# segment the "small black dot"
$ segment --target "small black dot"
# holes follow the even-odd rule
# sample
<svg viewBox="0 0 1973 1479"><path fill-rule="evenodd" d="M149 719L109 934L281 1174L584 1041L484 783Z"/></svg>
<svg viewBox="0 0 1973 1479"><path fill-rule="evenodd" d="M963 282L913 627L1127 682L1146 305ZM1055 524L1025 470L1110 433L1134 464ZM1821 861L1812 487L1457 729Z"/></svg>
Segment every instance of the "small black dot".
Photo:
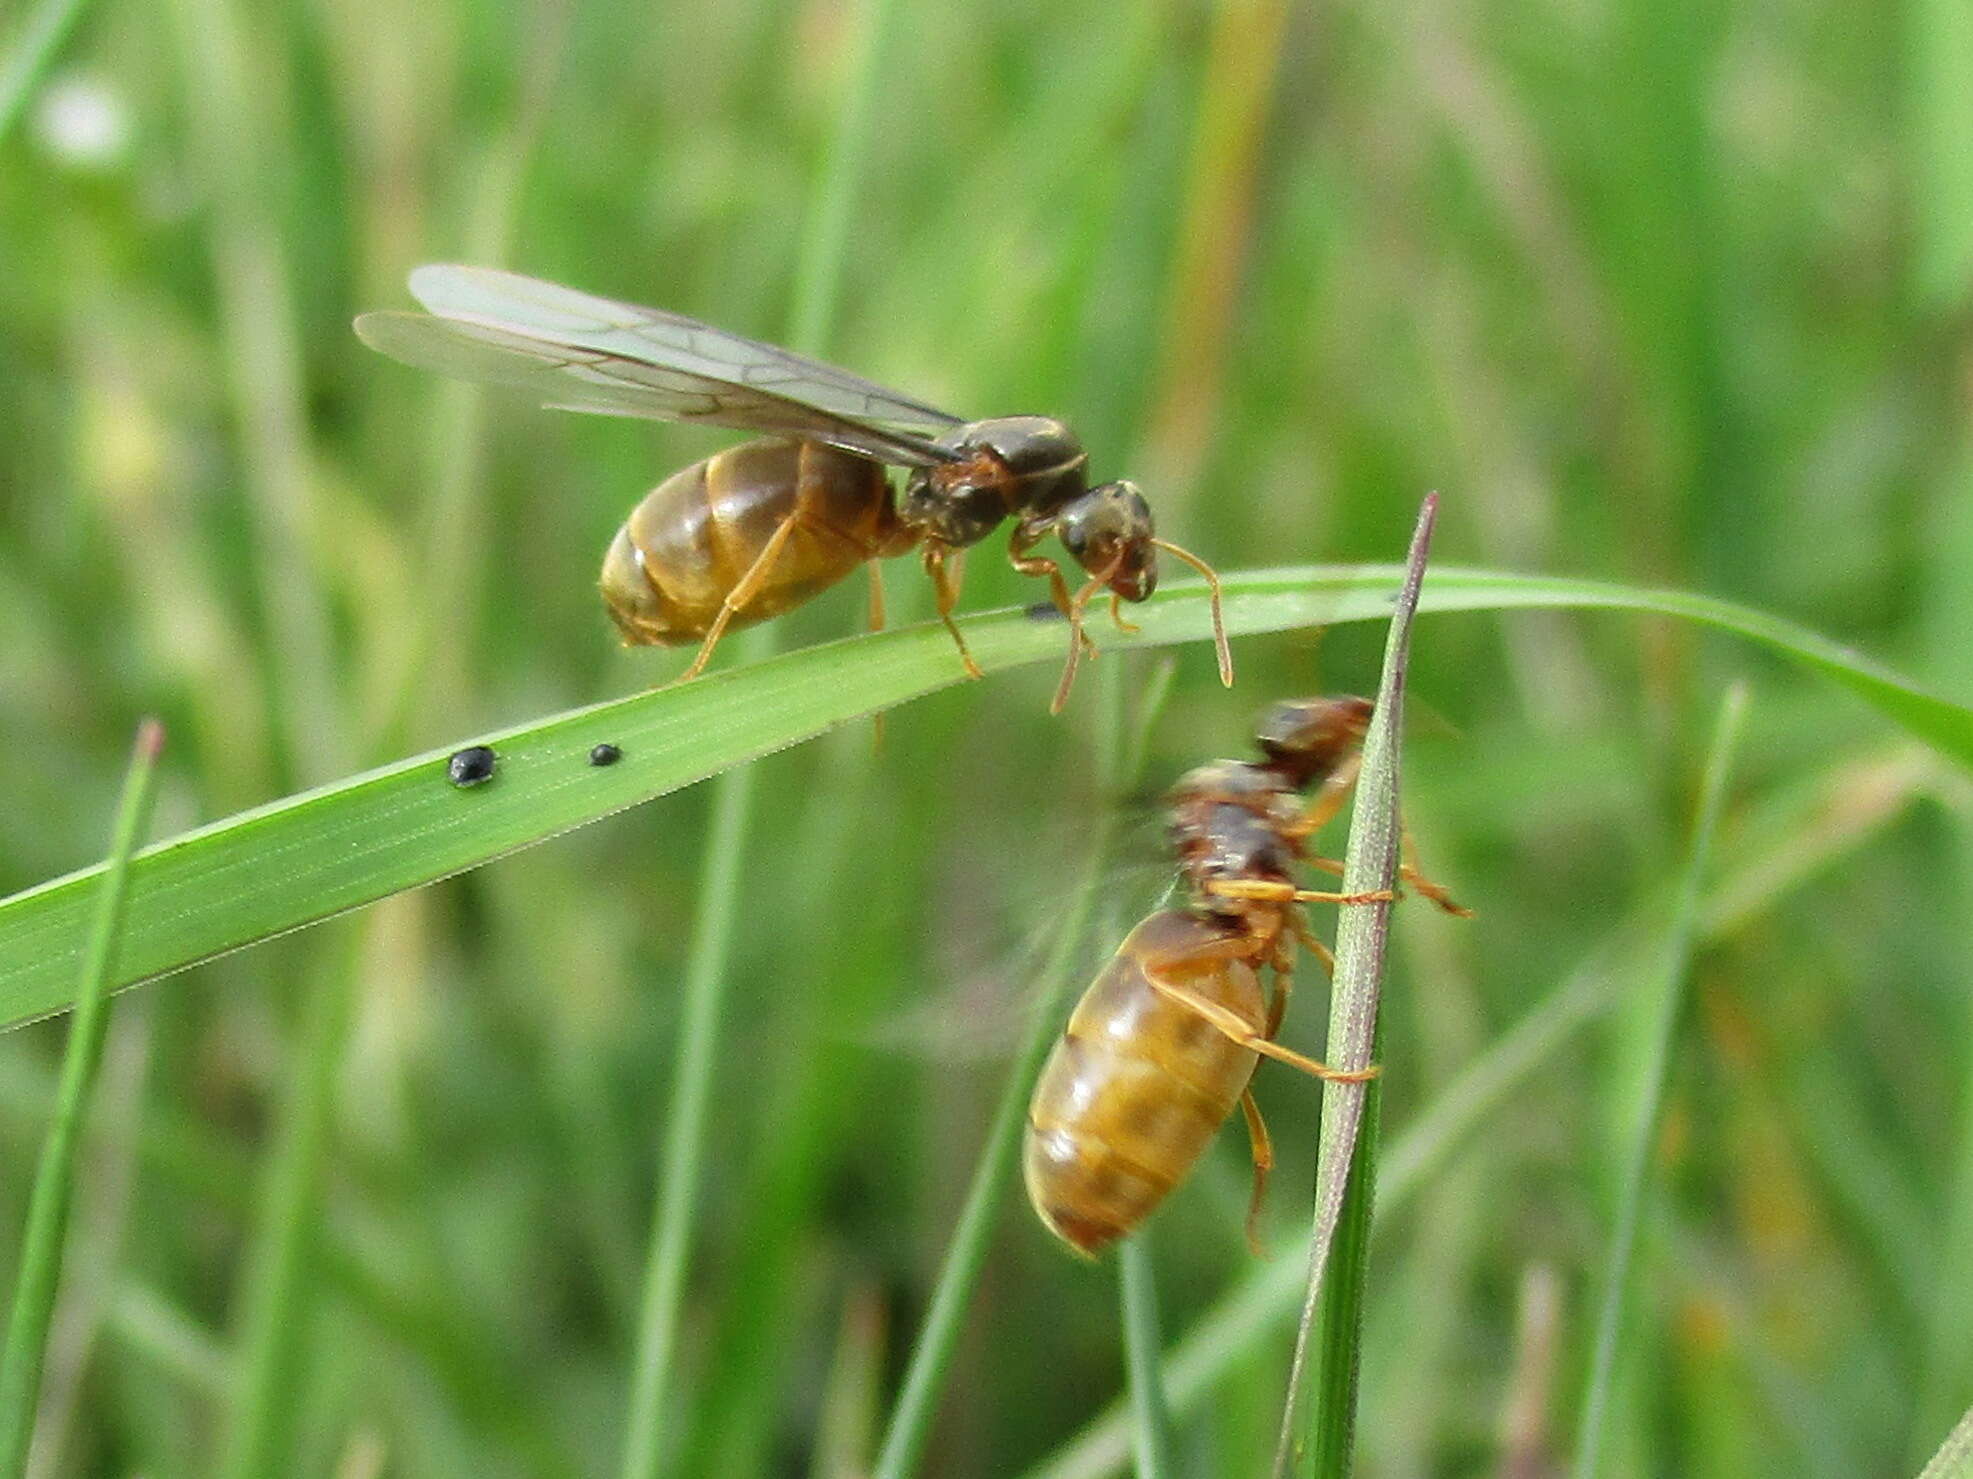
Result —
<svg viewBox="0 0 1973 1479"><path fill-rule="evenodd" d="M1040 622L1054 621L1063 619L1061 610L1050 601L1042 601L1031 604L1024 609L1024 615L1029 621Z"/></svg>
<svg viewBox="0 0 1973 1479"><path fill-rule="evenodd" d="M448 778L453 785L463 788L473 787L484 783L493 777L496 766L496 753L488 746L471 746L454 753L448 761Z"/></svg>
<svg viewBox="0 0 1973 1479"><path fill-rule="evenodd" d="M619 747L613 743L603 742L593 747L588 756L589 764L598 767L613 765L620 759L622 753Z"/></svg>

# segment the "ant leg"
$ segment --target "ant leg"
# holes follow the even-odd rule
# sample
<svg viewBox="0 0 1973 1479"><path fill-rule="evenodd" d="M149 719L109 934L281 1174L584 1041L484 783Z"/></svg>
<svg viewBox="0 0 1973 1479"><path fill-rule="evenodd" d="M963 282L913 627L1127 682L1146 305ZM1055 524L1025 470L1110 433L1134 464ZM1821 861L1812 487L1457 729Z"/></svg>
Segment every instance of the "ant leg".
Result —
<svg viewBox="0 0 1973 1479"><path fill-rule="evenodd" d="M1360 1082L1376 1076L1378 1069L1374 1066L1358 1070L1339 1070L1291 1050L1269 1039L1231 1008L1202 996L1188 987L1161 977L1157 972L1158 960L1154 957L1140 962L1140 968L1147 983L1156 991L1192 1011L1233 1042L1254 1052L1286 1064L1319 1079L1343 1082ZM1199 955L1191 954L1185 959L1196 960Z"/></svg>
<svg viewBox="0 0 1973 1479"><path fill-rule="evenodd" d="M873 633L884 631L886 626L886 605L881 562L875 558L866 562L869 581L868 614L868 627Z"/></svg>
<svg viewBox="0 0 1973 1479"><path fill-rule="evenodd" d="M1029 543L1018 530L1007 547L1012 568L1023 575L1046 578L1049 584L1051 601L1067 620L1071 628L1070 648L1063 675L1051 705L1051 713L1059 713L1067 700L1081 655L1085 649L1094 657L1096 649L1084 630L1080 607L1071 596L1059 565L1048 557L1028 554Z"/></svg>
<svg viewBox="0 0 1973 1479"><path fill-rule="evenodd" d="M1426 877L1410 863L1403 863L1398 870L1400 880L1442 910L1457 917L1473 918L1473 911L1457 903L1444 888ZM1303 858L1302 862L1307 867L1341 877L1345 867L1340 861L1328 858Z"/></svg>
<svg viewBox="0 0 1973 1479"><path fill-rule="evenodd" d="M1083 612L1092 596L1103 586L1106 576L1099 576L1091 579L1071 598L1067 614L1072 633L1068 658L1059 684L1050 706L1050 714L1059 714L1065 706L1074 683L1082 650L1086 647L1092 657L1098 655L1097 650L1084 631Z"/></svg>
<svg viewBox="0 0 1973 1479"><path fill-rule="evenodd" d="M1329 822L1338 812L1357 782L1361 761L1360 755L1353 755L1322 781L1297 819L1284 829L1284 835L1297 840L1310 836Z"/></svg>
<svg viewBox="0 0 1973 1479"><path fill-rule="evenodd" d="M1400 876L1418 892L1446 912L1464 918L1473 918L1473 911L1456 903L1444 888L1427 878L1417 865L1415 846L1409 826L1400 815Z"/></svg>
<svg viewBox="0 0 1973 1479"><path fill-rule="evenodd" d="M1335 958L1332 950L1311 931L1306 921L1298 911L1291 919L1291 927L1299 943L1318 959L1326 974L1333 979L1335 971ZM1277 986L1282 986L1277 975ZM1285 999L1285 987L1283 993Z"/></svg>
<svg viewBox="0 0 1973 1479"><path fill-rule="evenodd" d="M746 572L722 601L721 608L692 663L677 681L682 683L695 678L703 671L732 617L742 609L759 593L776 559L799 523L797 516L792 514L781 522Z"/></svg>
<svg viewBox="0 0 1973 1479"><path fill-rule="evenodd" d="M958 601L963 570L963 553L948 567L949 546L928 542L924 547L922 559L924 569L934 583L938 615L954 641L970 678L980 679L985 676L973 658L963 636L952 617Z"/></svg>
<svg viewBox="0 0 1973 1479"><path fill-rule="evenodd" d="M1397 896L1393 890L1378 890L1356 893L1327 892L1297 889L1291 883L1266 880L1218 879L1205 883L1205 891L1221 897L1251 901L1281 903L1302 902L1325 902L1343 904L1393 903Z"/></svg>
<svg viewBox="0 0 1973 1479"><path fill-rule="evenodd" d="M886 607L881 564L877 558L866 561L869 581L868 616L869 629L874 633L882 632L886 626ZM885 715L881 709L871 715L872 755L882 752L885 726Z"/></svg>
<svg viewBox="0 0 1973 1479"><path fill-rule="evenodd" d="M1017 535L1010 542L1008 550L1011 567L1023 575L1045 578L1049 581L1051 601L1065 618L1074 619L1069 591L1059 565L1051 558L1028 554L1028 545Z"/></svg>
<svg viewBox="0 0 1973 1479"><path fill-rule="evenodd" d="M1278 1037L1292 990L1292 956L1285 937L1277 936L1271 960L1273 975L1266 1036L1271 1040ZM1296 929L1302 928L1297 920Z"/></svg>
<svg viewBox="0 0 1973 1479"><path fill-rule="evenodd" d="M1139 633L1141 628L1124 617L1121 610L1121 598L1113 591L1109 603L1109 609L1114 624L1121 631L1131 634Z"/></svg>
<svg viewBox="0 0 1973 1479"><path fill-rule="evenodd" d="M1258 1234L1258 1225L1270 1173L1275 1163L1271 1140L1250 1086L1242 1091L1240 1102L1249 1135L1253 1170L1253 1189L1245 1225L1246 1235L1251 1254L1256 1257L1264 1256Z"/></svg>

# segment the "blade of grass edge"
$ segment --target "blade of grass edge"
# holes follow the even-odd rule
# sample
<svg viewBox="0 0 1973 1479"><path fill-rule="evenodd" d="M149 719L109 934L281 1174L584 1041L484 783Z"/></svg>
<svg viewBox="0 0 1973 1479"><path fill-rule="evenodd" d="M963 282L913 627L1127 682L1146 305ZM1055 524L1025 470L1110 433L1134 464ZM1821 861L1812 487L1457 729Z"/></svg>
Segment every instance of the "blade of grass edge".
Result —
<svg viewBox="0 0 1973 1479"><path fill-rule="evenodd" d="M624 1479L656 1479L665 1463L664 1430L712 1090L713 1073L755 798L755 767L741 763L718 776L700 883L700 902L685 971L681 1022L631 1374L621 1470ZM796 256L789 343L798 350L817 353L832 317L858 176L867 156L882 54L897 0L863 0L859 10L852 72L807 209L807 228ZM772 652L773 630L763 627L744 634L739 645L747 658L758 659Z"/></svg>
<svg viewBox="0 0 1973 1479"><path fill-rule="evenodd" d="M1973 1409L1969 1409L1955 1426L1938 1451L1919 1474L1917 1479L1966 1479L1973 1474Z"/></svg>
<svg viewBox="0 0 1973 1479"><path fill-rule="evenodd" d="M1356 1356L1369 1206L1374 1194L1374 1149L1367 1143L1359 1150L1360 1129L1369 1118L1374 1141L1375 1084L1330 1081L1323 1083L1314 1219L1307 1266L1307 1286L1273 1464L1275 1479L1285 1479L1292 1463L1311 1474L1317 1462L1342 1464L1323 1473L1346 1470L1354 1413ZM1389 891L1396 881L1401 833L1399 792L1404 684L1411 624L1417 609L1439 498L1428 493L1421 506L1389 630L1375 713L1365 738L1340 888L1347 893ZM1356 1071L1373 1063L1391 903L1344 906L1339 917L1327 1052L1332 1067ZM1309 1348L1331 1252L1343 1224L1360 1216L1366 1227L1347 1241L1356 1256L1332 1291L1324 1316L1325 1357L1311 1368ZM1297 1418L1306 1405L1318 1442L1298 1453ZM1347 1198L1357 1196L1362 1209L1351 1212Z"/></svg>
<svg viewBox="0 0 1973 1479"><path fill-rule="evenodd" d="M39 1396L44 1352L60 1277L82 1121L101 1060L108 1022L108 989L128 899L129 866L150 812L164 730L155 720L146 720L139 726L116 815L111 846L90 931L61 1073L55 1116L46 1133L32 1190L4 1351L0 1353L0 1477L15 1479L25 1471Z"/></svg>
<svg viewBox="0 0 1973 1479"><path fill-rule="evenodd" d="M1706 762L1691 845L1664 951L1659 1000L1646 1050L1640 1095L1620 1189L1572 1472L1576 1479L1594 1479L1601 1460L1605 1418L1626 1305L1636 1238L1650 1192L1652 1151L1656 1143L1674 1039L1684 1000L1690 959L1697 936L1701 888L1747 704L1745 685L1735 684L1723 701Z"/></svg>

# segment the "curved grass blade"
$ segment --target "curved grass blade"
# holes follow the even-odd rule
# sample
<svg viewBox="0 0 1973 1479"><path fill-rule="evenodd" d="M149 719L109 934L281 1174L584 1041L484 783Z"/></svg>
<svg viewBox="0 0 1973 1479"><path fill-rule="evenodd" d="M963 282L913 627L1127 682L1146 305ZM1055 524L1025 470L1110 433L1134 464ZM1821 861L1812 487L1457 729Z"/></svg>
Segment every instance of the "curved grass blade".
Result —
<svg viewBox="0 0 1973 1479"><path fill-rule="evenodd" d="M1621 1187L1573 1470L1578 1479L1594 1479L1602 1456L1603 1421L1627 1304L1635 1240L1650 1188L1651 1153L1658 1135L1666 1079L1670 1071L1674 1036L1685 998L1684 984L1699 926L1700 891L1746 706L1745 689L1735 686L1724 701L1709 752L1691 846L1657 984L1659 994L1641 1061L1640 1090Z"/></svg>
<svg viewBox="0 0 1973 1479"><path fill-rule="evenodd" d="M933 623L801 650L687 684L572 710L478 739L499 751L500 768L492 783L467 792L445 784L446 751L429 752L241 813L146 849L136 861L118 985L148 979L456 873L862 717L963 681L946 634ZM1643 611L1685 617L1761 642L1856 692L1907 731L1973 769L1973 710L1939 697L1816 634L1757 611L1702 597L1589 582L1434 567L1420 612L1567 606ZM69 1006L94 867L0 900L0 1025L45 1015ZM1237 636L1388 616L1401 571L1379 566L1293 568L1223 576L1228 630ZM1015 609L971 618L963 624L976 658L988 673L1060 658L1062 625ZM1105 634L1106 648L1207 641L1212 625L1202 585L1174 585L1132 614L1140 632ZM600 771L584 763L590 746L606 740L623 748L622 763Z"/></svg>
<svg viewBox="0 0 1973 1479"><path fill-rule="evenodd" d="M61 1270L81 1124L100 1061L108 1023L107 1001L127 904L131 857L149 816L163 731L155 721L146 720L139 728L118 809L109 857L94 897L95 911L87 941L75 1012L64 1057L55 1116L47 1132L30 1199L23 1249L0 1367L0 1474L11 1479L25 1471L40 1389L43 1358Z"/></svg>
<svg viewBox="0 0 1973 1479"><path fill-rule="evenodd" d="M1351 1083L1331 1081L1323 1083L1314 1221L1307 1263L1306 1290L1274 1461L1276 1479L1295 1468L1311 1474L1344 1475L1351 1465L1359 1340L1376 1169L1375 1138L1381 1094L1379 1081ZM1388 637L1375 712L1363 746L1341 886L1344 893L1388 892L1396 883L1402 828L1399 800L1404 697L1411 625L1419 599L1439 500L1432 493L1421 507ZM1326 1056L1333 1067L1355 1071L1375 1061L1382 984L1392 904L1384 901L1340 910ZM1313 1424L1310 1447L1301 1451L1298 1414L1305 1402ZM1322 1345L1317 1361L1309 1364L1310 1340L1319 1320ZM1336 1279L1324 1288L1332 1245L1340 1256Z"/></svg>

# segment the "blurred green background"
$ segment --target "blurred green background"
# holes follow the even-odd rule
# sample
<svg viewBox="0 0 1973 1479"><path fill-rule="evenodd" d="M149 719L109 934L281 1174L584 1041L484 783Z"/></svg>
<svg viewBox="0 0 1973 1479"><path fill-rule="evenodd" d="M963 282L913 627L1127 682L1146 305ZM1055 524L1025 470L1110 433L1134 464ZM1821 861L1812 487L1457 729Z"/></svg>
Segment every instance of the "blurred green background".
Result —
<svg viewBox="0 0 1973 1479"><path fill-rule="evenodd" d="M817 348L963 415L1053 411L1081 429L1100 473L1142 482L1167 533L1222 567L1398 558L1423 491L1441 489L1440 560L1689 588L1742 600L1847 640L1953 697L1973 696L1973 469L1966 428L1973 273L1973 13L1959 0L1881 6L1681 0L924 6L733 0L720 5L103 3L87 11L0 153L0 895L99 858L131 728L148 711L171 727L159 836L376 762L663 680L685 656L616 650L592 588L603 545L645 487L728 437L532 411L381 361L348 332L355 311L404 304L403 273L424 259L492 262L772 338L790 336L803 243L832 209L850 222ZM1735 678L1752 690L1675 1071L1613 1418L1615 1475L1911 1474L1973 1397L1973 795L1965 778L1829 687L1742 645L1630 616L1427 617L1416 634L1407 802L1425 862L1480 916L1469 925L1403 909L1388 1000L1386 1134L1401 1136L1458 1072L1579 969L1601 994L1524 1083L1378 1229L1359 1442L1368 1475L1506 1474L1512 1449L1564 1454L1575 1422L1643 1018L1627 1008L1686 837L1711 712ZM272 1473L579 1476L614 1472L707 808L701 787L432 888L124 996L117 1005L43 1399L39 1475L203 1475L229 1441L285 1101L328 1074L320 1213L293 1303ZM908 1350L1093 816L1094 683L1057 722L1043 669L943 693L893 714L874 764L862 729L763 762L666 1451L673 1475L852 1474ZM1120 1390L1115 1273L1071 1260L1010 1198L969 1316L924 1473L970 1479L1042 1464ZM1159 894L1156 790L1202 758L1244 754L1251 713L1271 697L1373 686L1379 631L1241 641L1237 690L1221 691L1205 647L1183 651L1080 976ZM1169 1338L1253 1274L1241 1235L1246 1149L1231 1129L1150 1233ZM1249 1331L1178 1425L1183 1473L1250 1475L1272 1447L1290 1332L1279 1320ZM50 1023L0 1037L0 1267L10 1268L63 1030ZM1292 1074L1260 1074L1283 1165L1267 1224L1285 1248L1307 1218L1316 1093ZM777 623L783 646L838 637L862 620L856 583ZM847 88L877 46L868 154L828 170ZM976 557L968 608L1035 599L1032 585ZM1306 973L1288 1040L1319 1047L1321 992ZM310 1017L321 979L354 981L347 1025ZM893 611L926 617L924 581L898 563Z"/></svg>

